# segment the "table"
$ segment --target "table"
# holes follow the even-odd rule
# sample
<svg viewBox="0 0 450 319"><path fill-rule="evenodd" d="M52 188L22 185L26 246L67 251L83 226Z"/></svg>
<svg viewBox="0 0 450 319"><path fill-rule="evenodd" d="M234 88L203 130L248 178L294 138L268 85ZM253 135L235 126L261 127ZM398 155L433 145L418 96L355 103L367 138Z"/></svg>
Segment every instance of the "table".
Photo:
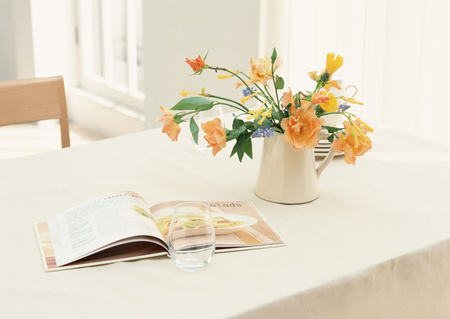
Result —
<svg viewBox="0 0 450 319"><path fill-rule="evenodd" d="M236 158L229 158L231 145L214 157L196 152L190 140L187 127L183 127L178 143L172 142L157 129L60 150L0 162L0 189L2 261L0 267L0 318L342 318L450 318L450 166L450 149L388 128L378 129L372 135L374 147L366 156L358 159L354 167L345 164L342 157L335 159L320 177L320 197L311 203L300 205L280 205L261 200L253 194L258 171L262 140L255 140L253 161L246 159L240 164ZM169 258L164 257L49 273L44 272L32 224L49 219L58 212L97 196L117 190L132 190L144 196L150 205L169 200L206 200L210 201L247 200L253 202L288 244L284 247L217 254L207 268L197 273L186 273L176 268Z"/></svg>

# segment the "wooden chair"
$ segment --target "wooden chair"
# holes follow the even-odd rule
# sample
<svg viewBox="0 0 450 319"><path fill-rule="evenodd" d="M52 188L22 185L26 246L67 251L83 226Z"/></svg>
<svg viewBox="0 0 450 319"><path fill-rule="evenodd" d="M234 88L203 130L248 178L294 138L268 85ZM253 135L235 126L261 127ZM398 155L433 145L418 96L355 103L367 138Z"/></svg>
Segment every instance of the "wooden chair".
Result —
<svg viewBox="0 0 450 319"><path fill-rule="evenodd" d="M59 119L60 123L61 139L62 148L70 146L70 142L67 109L65 92L63 79L62 75L57 77L37 78L6 81L0 82L0 126L34 122L51 119Z"/></svg>

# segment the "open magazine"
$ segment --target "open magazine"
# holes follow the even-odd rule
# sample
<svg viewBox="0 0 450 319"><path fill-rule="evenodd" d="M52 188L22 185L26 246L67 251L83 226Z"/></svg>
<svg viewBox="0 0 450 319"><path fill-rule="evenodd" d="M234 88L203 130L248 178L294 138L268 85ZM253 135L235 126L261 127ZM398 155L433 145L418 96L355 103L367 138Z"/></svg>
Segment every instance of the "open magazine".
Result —
<svg viewBox="0 0 450 319"><path fill-rule="evenodd" d="M149 209L144 199L134 192L125 191L101 196L59 213L48 221L34 224L44 265L45 271L51 271L90 266L121 261L140 259L164 255L168 255L167 237L174 206L184 201L174 201L157 204ZM205 202L210 208L216 235L216 252L282 246L287 245L258 211L252 203L244 201L236 202Z"/></svg>

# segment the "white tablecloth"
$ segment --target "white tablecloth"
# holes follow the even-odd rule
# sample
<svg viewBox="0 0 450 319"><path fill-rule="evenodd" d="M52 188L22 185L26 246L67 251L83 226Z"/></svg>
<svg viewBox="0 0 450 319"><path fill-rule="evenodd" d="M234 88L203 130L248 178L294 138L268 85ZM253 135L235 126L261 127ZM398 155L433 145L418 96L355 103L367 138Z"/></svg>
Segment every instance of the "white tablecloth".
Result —
<svg viewBox="0 0 450 319"><path fill-rule="evenodd" d="M322 175L320 183L321 194L317 200L304 205L281 205L263 201L253 194L258 171L262 140L255 141L253 161L245 158L242 164L235 158L229 158L231 144L215 158L196 152L189 139L188 131L184 127L178 143L171 142L159 129L106 140L86 145L0 162L1 253L0 274L0 318L334 318L450 318L450 149L388 129L378 129L372 135L374 148L353 167L345 164L342 157L334 159ZM47 220L60 211L102 194L118 190L131 190L143 195L150 205L169 200L252 201L287 243L286 247L217 254L207 268L197 273L183 273L166 257L49 273L44 272L33 228L34 222Z"/></svg>

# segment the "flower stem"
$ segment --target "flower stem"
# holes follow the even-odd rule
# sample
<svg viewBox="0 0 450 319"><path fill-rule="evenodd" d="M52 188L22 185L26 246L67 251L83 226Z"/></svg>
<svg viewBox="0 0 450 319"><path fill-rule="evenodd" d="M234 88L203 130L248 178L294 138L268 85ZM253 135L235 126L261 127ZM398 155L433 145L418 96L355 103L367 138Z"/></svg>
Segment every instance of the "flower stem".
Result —
<svg viewBox="0 0 450 319"><path fill-rule="evenodd" d="M274 125L273 129L278 132L280 133L284 133L283 130L275 126Z"/></svg>
<svg viewBox="0 0 450 319"><path fill-rule="evenodd" d="M230 99L225 98L218 96L217 96L210 94L210 97L213 98L219 99L234 103L241 107L242 108L244 109L240 109L240 110L245 112L250 110L247 108L242 104L237 102ZM235 106L234 108L236 108Z"/></svg>
<svg viewBox="0 0 450 319"><path fill-rule="evenodd" d="M243 114L247 114L247 112L238 107L237 106L222 102L216 102L215 106L216 105L225 105L230 107L233 108L237 109L243 112L245 113ZM247 110L248 112L248 109Z"/></svg>
<svg viewBox="0 0 450 319"><path fill-rule="evenodd" d="M319 118L326 115L334 114L338 114L346 116L345 115L344 113L348 113L346 112L328 112L324 113L318 114L317 118L318 116Z"/></svg>
<svg viewBox="0 0 450 319"><path fill-rule="evenodd" d="M183 117L190 114L197 113L199 112L195 111L190 111L192 112L187 112L182 115L182 117Z"/></svg>
<svg viewBox="0 0 450 319"><path fill-rule="evenodd" d="M273 64L273 62L271 67L272 69L272 78L275 91L277 101L279 100L278 96L278 92L276 91L278 91L276 87L275 78L274 73Z"/></svg>
<svg viewBox="0 0 450 319"><path fill-rule="evenodd" d="M209 67L208 69L214 70L215 71L219 70L227 72L234 75L235 76L245 85L250 92L251 92L251 90L249 86L238 74L239 73L235 73L227 69L218 67ZM262 91L260 87L256 84L255 83L256 88L257 86L258 88L265 97L264 91ZM263 102L259 97L255 96L255 97L259 102L263 103ZM245 73L239 72L242 74L249 79L249 78Z"/></svg>

